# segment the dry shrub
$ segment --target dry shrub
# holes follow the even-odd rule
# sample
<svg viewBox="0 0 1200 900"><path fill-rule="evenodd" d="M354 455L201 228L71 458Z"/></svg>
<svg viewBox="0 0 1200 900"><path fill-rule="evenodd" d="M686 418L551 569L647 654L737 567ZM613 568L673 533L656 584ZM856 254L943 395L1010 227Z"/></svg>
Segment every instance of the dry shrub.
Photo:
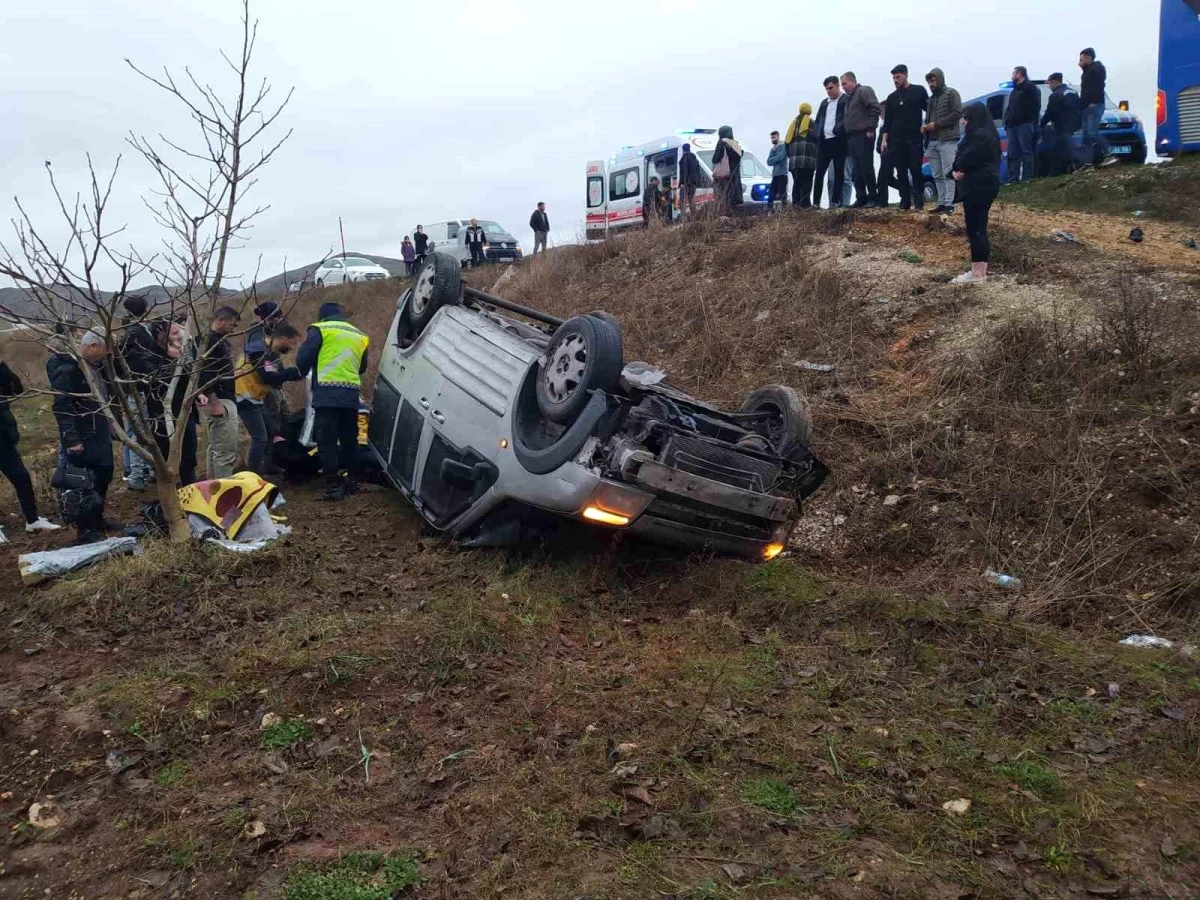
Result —
<svg viewBox="0 0 1200 900"><path fill-rule="evenodd" d="M16 331L0 335L0 359L9 365L20 377L26 388L44 388L48 386L45 368L48 353L45 347L27 333Z"/></svg>
<svg viewBox="0 0 1200 900"><path fill-rule="evenodd" d="M1190 304L1179 294L1136 274L1120 272L1099 288L1095 301L1096 313L1102 336L1107 346L1121 355L1130 375L1138 379L1144 378L1169 357L1182 350L1180 338L1191 339L1197 324Z"/></svg>

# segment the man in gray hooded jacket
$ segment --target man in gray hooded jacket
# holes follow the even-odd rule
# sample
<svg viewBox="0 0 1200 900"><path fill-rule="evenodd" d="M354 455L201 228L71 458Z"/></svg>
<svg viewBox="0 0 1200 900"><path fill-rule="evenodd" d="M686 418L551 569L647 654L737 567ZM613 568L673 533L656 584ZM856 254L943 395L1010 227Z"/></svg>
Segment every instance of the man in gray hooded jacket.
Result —
<svg viewBox="0 0 1200 900"><path fill-rule="evenodd" d="M959 91L947 86L943 70L935 67L927 74L926 79L931 94L924 124L921 130L928 140L927 153L930 160L933 179L937 189L937 213L954 213L955 185L951 173L958 146L963 105Z"/></svg>

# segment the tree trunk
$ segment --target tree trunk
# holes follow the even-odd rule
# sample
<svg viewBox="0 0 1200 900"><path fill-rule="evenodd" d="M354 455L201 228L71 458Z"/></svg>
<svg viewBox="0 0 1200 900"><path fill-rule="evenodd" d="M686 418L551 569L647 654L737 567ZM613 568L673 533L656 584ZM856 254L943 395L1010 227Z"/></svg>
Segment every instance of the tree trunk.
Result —
<svg viewBox="0 0 1200 900"><path fill-rule="evenodd" d="M167 526L167 536L172 543L183 543L191 540L191 529L181 506L178 491L175 486L177 482L177 475L170 467L165 465L160 467L155 465L158 497Z"/></svg>

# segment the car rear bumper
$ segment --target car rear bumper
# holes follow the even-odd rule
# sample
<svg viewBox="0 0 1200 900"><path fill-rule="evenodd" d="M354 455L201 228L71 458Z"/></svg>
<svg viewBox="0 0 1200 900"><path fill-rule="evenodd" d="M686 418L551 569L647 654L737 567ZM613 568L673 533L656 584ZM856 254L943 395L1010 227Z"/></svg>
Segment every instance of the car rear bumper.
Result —
<svg viewBox="0 0 1200 900"><path fill-rule="evenodd" d="M756 540L722 533L709 529L697 527L658 517L647 512L641 515L626 531L640 538L663 544L679 546L698 551L706 551L739 556L755 560L767 559L767 548L774 542Z"/></svg>

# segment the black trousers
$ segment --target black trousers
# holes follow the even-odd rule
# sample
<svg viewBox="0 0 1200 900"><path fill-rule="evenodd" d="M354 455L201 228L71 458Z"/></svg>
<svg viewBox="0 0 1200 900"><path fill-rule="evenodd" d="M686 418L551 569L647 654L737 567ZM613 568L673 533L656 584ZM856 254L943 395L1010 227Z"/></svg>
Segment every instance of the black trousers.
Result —
<svg viewBox="0 0 1200 900"><path fill-rule="evenodd" d="M792 170L792 205L801 208L811 208L811 200L814 170L810 168Z"/></svg>
<svg viewBox="0 0 1200 900"><path fill-rule="evenodd" d="M357 473L357 408L339 408L319 407L314 410L314 432L323 473L327 480L339 478L342 471L346 472L349 480L355 480Z"/></svg>
<svg viewBox="0 0 1200 900"><path fill-rule="evenodd" d="M39 517L32 480L24 464L17 447L6 439L0 439L0 471L11 483L16 494L20 508L27 523L32 523Z"/></svg>
<svg viewBox="0 0 1200 900"><path fill-rule="evenodd" d="M777 203L782 206L786 203L788 190L788 177L786 173L782 175L773 175L771 183L770 205L773 206Z"/></svg>
<svg viewBox="0 0 1200 900"><path fill-rule="evenodd" d="M970 245L972 263L986 263L990 261L990 243L987 235L989 211L999 192L992 190L982 193L970 193L964 196L962 203L967 234Z"/></svg>
<svg viewBox="0 0 1200 900"><path fill-rule="evenodd" d="M849 152L853 159L853 175L856 204L875 200L877 195L877 185L874 164L874 139L867 137L866 133L859 132L848 135Z"/></svg>
<svg viewBox="0 0 1200 900"><path fill-rule="evenodd" d="M889 137L888 157L890 171L895 171L895 183L900 196L900 205L906 207L911 204L921 209L924 204L924 178L922 170L923 156L923 142L918 138L899 139L893 143ZM886 188L880 188L882 193Z"/></svg>
<svg viewBox="0 0 1200 900"><path fill-rule="evenodd" d="M843 135L820 141L818 148L818 160L813 182L813 205L819 208L828 169L832 162L834 169L834 183L833 194L830 198L831 208L840 205L845 176L845 162L847 155L847 141Z"/></svg>
<svg viewBox="0 0 1200 900"><path fill-rule="evenodd" d="M471 262L472 266L480 265L486 262L486 255L482 244L471 243L469 246L471 254Z"/></svg>

